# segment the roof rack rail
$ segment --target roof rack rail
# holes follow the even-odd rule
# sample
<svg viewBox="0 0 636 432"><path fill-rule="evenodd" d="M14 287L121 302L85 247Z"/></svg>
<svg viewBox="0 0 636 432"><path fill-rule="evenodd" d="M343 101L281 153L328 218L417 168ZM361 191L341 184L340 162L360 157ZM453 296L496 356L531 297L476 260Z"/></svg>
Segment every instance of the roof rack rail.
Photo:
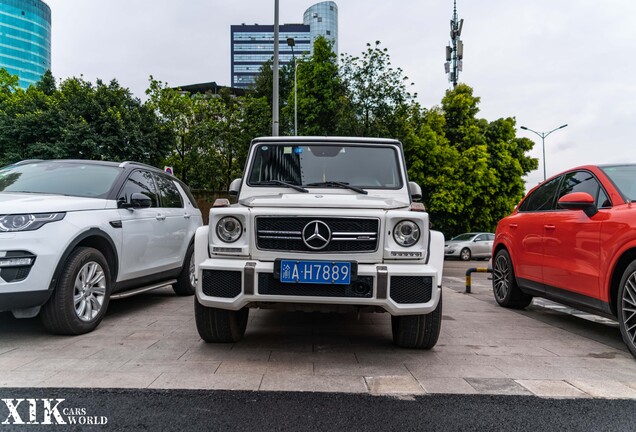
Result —
<svg viewBox="0 0 636 432"><path fill-rule="evenodd" d="M44 161L42 160L44 159L26 159L28 160L24 160L13 163L8 165L9 166L19 166L31 163Z"/></svg>
<svg viewBox="0 0 636 432"><path fill-rule="evenodd" d="M151 168L156 170L160 169L159 168L144 163L132 161L125 161L119 164L119 166L120 168L124 168L130 165L138 166L147 168Z"/></svg>

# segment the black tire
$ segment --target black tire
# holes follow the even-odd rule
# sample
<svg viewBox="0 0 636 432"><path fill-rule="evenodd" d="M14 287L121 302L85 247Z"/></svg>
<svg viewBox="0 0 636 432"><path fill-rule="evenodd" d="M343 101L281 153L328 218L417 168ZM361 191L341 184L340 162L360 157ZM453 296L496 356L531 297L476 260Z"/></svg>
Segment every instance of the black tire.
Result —
<svg viewBox="0 0 636 432"><path fill-rule="evenodd" d="M460 252L460 259L463 261L469 261L471 258L471 253L470 249L466 248L463 248Z"/></svg>
<svg viewBox="0 0 636 432"><path fill-rule="evenodd" d="M429 314L416 315L396 316L391 316L393 340L394 344L402 348L421 349L430 349L434 347L438 341L441 328L442 314L442 297L440 291L440 298L437 307Z"/></svg>
<svg viewBox="0 0 636 432"><path fill-rule="evenodd" d="M45 328L52 333L68 335L78 335L93 331L99 324L105 315L108 305L112 288L110 269L109 265L103 254L96 249L87 247L80 247L72 252L65 263L55 289L48 301L43 307L40 315ZM80 295L79 300L75 300L76 294Z"/></svg>
<svg viewBox="0 0 636 432"><path fill-rule="evenodd" d="M618 293L617 306L617 316L622 337L632 355L636 357L636 265L636 261L632 261L628 266L624 272L621 279Z"/></svg>
<svg viewBox="0 0 636 432"><path fill-rule="evenodd" d="M237 342L244 336L246 329L249 313L249 308L243 308L237 311L232 311L202 306L195 296L195 319L198 332L201 338L206 342L217 342L226 343Z"/></svg>
<svg viewBox="0 0 636 432"><path fill-rule="evenodd" d="M526 294L521 291L517 283L510 255L506 249L502 249L497 252L493 261L493 272L492 279L494 296L497 303L503 307L515 309L522 309L528 306L532 301L532 296Z"/></svg>
<svg viewBox="0 0 636 432"><path fill-rule="evenodd" d="M186 296L193 295L195 292L196 286L194 270L194 246L192 243L188 248L184 259L184 263L180 274L177 279L177 283L173 284L173 289L176 294L180 296Z"/></svg>

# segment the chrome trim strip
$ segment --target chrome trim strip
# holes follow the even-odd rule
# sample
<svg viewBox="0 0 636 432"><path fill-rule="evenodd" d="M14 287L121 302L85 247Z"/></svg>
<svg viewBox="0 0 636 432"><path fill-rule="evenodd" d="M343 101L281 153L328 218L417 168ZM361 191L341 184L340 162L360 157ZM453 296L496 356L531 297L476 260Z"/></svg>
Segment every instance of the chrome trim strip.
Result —
<svg viewBox="0 0 636 432"><path fill-rule="evenodd" d="M254 295L254 290L255 270L256 264L255 262L246 262L244 268L243 277L244 295Z"/></svg>
<svg viewBox="0 0 636 432"><path fill-rule="evenodd" d="M139 288L111 295L110 298L112 300L120 299L129 297L156 289L169 285L171 285L177 282L176 278L161 283Z"/></svg>
<svg viewBox="0 0 636 432"><path fill-rule="evenodd" d="M377 282L376 299L387 299L388 285L388 270L387 266L377 266Z"/></svg>

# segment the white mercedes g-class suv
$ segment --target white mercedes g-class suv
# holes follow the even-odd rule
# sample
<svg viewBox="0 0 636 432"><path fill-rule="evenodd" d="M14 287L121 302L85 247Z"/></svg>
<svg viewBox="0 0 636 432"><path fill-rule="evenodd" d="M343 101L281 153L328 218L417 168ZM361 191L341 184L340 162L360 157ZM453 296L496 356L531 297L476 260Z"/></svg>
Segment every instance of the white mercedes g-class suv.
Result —
<svg viewBox="0 0 636 432"><path fill-rule="evenodd" d="M439 336L442 312L441 284L444 259L444 238L442 233L430 230L428 215L420 203L421 189L416 183L409 182L401 142L389 139L331 137L265 137L252 140L243 178L231 182L230 195L238 195L237 204L230 205L228 200L217 200L209 215L209 225L199 228L195 236L195 256L197 279L195 306L196 325L201 338L207 342L235 342L242 338L245 332L250 308L271 308L293 311L349 312L387 312L392 315L393 342L402 347L429 349L435 345Z"/></svg>

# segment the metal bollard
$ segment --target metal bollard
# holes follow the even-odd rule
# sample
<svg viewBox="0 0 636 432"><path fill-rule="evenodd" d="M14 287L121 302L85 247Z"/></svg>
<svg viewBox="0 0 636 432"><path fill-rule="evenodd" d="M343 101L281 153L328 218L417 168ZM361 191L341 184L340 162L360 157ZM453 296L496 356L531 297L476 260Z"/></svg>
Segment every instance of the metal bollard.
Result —
<svg viewBox="0 0 636 432"><path fill-rule="evenodd" d="M466 272L466 280L465 293L471 293L471 273L475 272L482 273L492 273L492 269L490 268L486 268L482 267L480 268L469 268Z"/></svg>

